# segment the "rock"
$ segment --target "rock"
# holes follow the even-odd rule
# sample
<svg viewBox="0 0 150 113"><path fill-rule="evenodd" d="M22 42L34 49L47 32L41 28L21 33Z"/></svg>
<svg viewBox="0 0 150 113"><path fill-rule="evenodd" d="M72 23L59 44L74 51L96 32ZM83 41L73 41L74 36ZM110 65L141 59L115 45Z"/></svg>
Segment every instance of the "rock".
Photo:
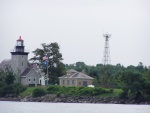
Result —
<svg viewBox="0 0 150 113"><path fill-rule="evenodd" d="M31 96L22 97L20 96L16 97L12 97L12 95L6 95L8 96L4 98L0 98L0 101L15 101L28 102L26 101L31 102L53 102L57 103L55 102L71 103L103 103L118 104L150 104L150 101L142 101L130 100L126 100L117 98L103 97L97 97L91 96L93 97L87 96L73 96L61 95L58 97L57 95L47 94L47 95L40 97L35 98Z"/></svg>
<svg viewBox="0 0 150 113"><path fill-rule="evenodd" d="M19 101L23 102L27 102L27 97L24 98Z"/></svg>

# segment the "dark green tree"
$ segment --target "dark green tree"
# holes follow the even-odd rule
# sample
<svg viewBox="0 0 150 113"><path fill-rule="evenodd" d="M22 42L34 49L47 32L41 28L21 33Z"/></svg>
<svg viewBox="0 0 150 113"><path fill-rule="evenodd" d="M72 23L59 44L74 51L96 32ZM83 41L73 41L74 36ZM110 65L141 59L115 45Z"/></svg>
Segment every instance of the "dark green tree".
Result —
<svg viewBox="0 0 150 113"><path fill-rule="evenodd" d="M143 79L141 74L139 73L134 72L130 71L125 71L125 73L124 71L120 77L121 82L121 86L123 90L123 93L121 94L122 98L127 98L134 99L138 100L143 99L144 94L143 96L144 84L144 79Z"/></svg>
<svg viewBox="0 0 150 113"><path fill-rule="evenodd" d="M0 70L0 81L4 81L3 82L5 81L6 73L5 74L4 70Z"/></svg>
<svg viewBox="0 0 150 113"><path fill-rule="evenodd" d="M139 62L138 66L136 68L138 71L142 73L144 71L144 67L142 62Z"/></svg>
<svg viewBox="0 0 150 113"><path fill-rule="evenodd" d="M17 83L15 80L15 75L11 68L9 67L6 68L6 69L2 71L1 69L0 74L0 97L8 96L12 95L10 96L18 96L20 92L24 91L26 88L24 85L23 87L21 83Z"/></svg>
<svg viewBox="0 0 150 113"><path fill-rule="evenodd" d="M14 74L12 69L10 68L12 67L9 67L5 69L5 76L6 74L4 82L9 85L14 83L15 79L15 74Z"/></svg>
<svg viewBox="0 0 150 113"><path fill-rule="evenodd" d="M37 63L43 70L46 75L47 73L47 65L44 65L43 57L46 55L48 59L48 68L49 82L50 84L54 84L58 83L58 77L63 75L65 72L65 66L62 62L63 58L62 59L62 55L59 50L60 49L58 43L55 42L55 43L46 44L46 43L41 44L42 48L37 48L34 52L33 50L34 57L30 59L32 61Z"/></svg>

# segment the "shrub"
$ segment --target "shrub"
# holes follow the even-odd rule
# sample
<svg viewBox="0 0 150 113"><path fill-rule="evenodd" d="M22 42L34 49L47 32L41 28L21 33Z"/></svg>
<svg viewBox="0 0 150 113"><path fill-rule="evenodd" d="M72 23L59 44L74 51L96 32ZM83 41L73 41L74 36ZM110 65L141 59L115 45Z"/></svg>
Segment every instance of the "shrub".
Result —
<svg viewBox="0 0 150 113"><path fill-rule="evenodd" d="M47 94L47 91L45 89L41 88L37 88L33 90L32 96L35 97L39 97L43 96Z"/></svg>
<svg viewBox="0 0 150 113"><path fill-rule="evenodd" d="M73 96L97 96L101 94L108 93L110 93L110 91L106 91L105 89L99 87L98 89L98 87L94 88L86 87L72 87L58 86L49 86L47 89L48 93L51 94L57 94L55 95L59 94L57 95L61 94Z"/></svg>
<svg viewBox="0 0 150 113"><path fill-rule="evenodd" d="M0 82L0 97L3 97L7 95L16 96L18 96L20 92L24 91L26 88L25 86L21 86L23 85L19 83L16 83L8 85L2 82Z"/></svg>
<svg viewBox="0 0 150 113"><path fill-rule="evenodd" d="M58 93L56 95L57 97L61 97L59 96L62 94Z"/></svg>
<svg viewBox="0 0 150 113"><path fill-rule="evenodd" d="M58 93L56 92L60 91L60 87L62 86L53 85L51 87L50 85L47 89L48 93L53 94Z"/></svg>
<svg viewBox="0 0 150 113"><path fill-rule="evenodd" d="M5 97L7 95L8 96L9 95L14 96L14 89L12 84L10 85L6 85L4 88L3 86L4 90L3 88L4 93L3 91Z"/></svg>
<svg viewBox="0 0 150 113"><path fill-rule="evenodd" d="M112 92L114 91L111 87L110 92L110 93L114 93Z"/></svg>
<svg viewBox="0 0 150 113"><path fill-rule="evenodd" d="M78 95L83 96L91 96L93 92L93 88L85 87L80 90L80 94Z"/></svg>
<svg viewBox="0 0 150 113"><path fill-rule="evenodd" d="M128 99L128 90L126 90L122 92L119 96L121 99Z"/></svg>
<svg viewBox="0 0 150 113"><path fill-rule="evenodd" d="M0 81L0 88L5 87L7 84L4 82Z"/></svg>
<svg viewBox="0 0 150 113"><path fill-rule="evenodd" d="M0 97L4 97L5 95L4 87L0 88Z"/></svg>
<svg viewBox="0 0 150 113"><path fill-rule="evenodd" d="M15 83L13 84L14 94L16 96L20 95L18 94L26 90L27 87L22 85L21 83Z"/></svg>
<svg viewBox="0 0 150 113"><path fill-rule="evenodd" d="M15 77L13 74L13 72L7 72L7 74L5 78L5 82L9 85L14 83Z"/></svg>

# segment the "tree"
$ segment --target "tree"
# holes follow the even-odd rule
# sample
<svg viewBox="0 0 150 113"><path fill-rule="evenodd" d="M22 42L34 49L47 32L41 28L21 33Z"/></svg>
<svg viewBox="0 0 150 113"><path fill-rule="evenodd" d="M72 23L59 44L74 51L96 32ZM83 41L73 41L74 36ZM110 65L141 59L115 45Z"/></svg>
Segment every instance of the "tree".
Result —
<svg viewBox="0 0 150 113"><path fill-rule="evenodd" d="M143 72L144 71L144 67L142 62L139 62L138 66L136 68L139 72Z"/></svg>
<svg viewBox="0 0 150 113"><path fill-rule="evenodd" d="M5 81L8 85L13 84L15 79L14 75L13 75L10 73L6 76Z"/></svg>
<svg viewBox="0 0 150 113"><path fill-rule="evenodd" d="M124 97L123 98L127 97L128 98L139 100L139 99L143 99L144 82L144 79L143 79L141 74L136 72L129 71L125 71L125 73L124 71L120 77L120 79L122 83L122 87L123 91L122 96L126 96Z"/></svg>
<svg viewBox="0 0 150 113"><path fill-rule="evenodd" d="M49 75L48 78L49 76L49 80L50 84L54 84L58 83L58 77L64 74L65 67L61 61L63 60L62 55L59 51L60 48L59 47L58 43L55 42L55 43L46 44L46 43L41 44L42 48L40 49L41 48L37 48L34 52L33 50L34 57L30 59L31 61L35 62L43 69L44 73ZM43 65L45 64L44 63L42 58L46 55L48 59L48 65ZM47 72L47 66L48 66L48 74Z"/></svg>
<svg viewBox="0 0 150 113"><path fill-rule="evenodd" d="M15 79L15 75L12 70L6 70L6 72L5 83L9 85L14 83Z"/></svg>
<svg viewBox="0 0 150 113"><path fill-rule="evenodd" d="M9 66L7 66L5 70L0 70L0 82L3 82L9 85L14 83L15 79L16 79L15 76L16 76L11 67Z"/></svg>
<svg viewBox="0 0 150 113"><path fill-rule="evenodd" d="M18 96L20 92L24 91L25 90L25 86L21 86L23 85L21 83L17 83L17 81L15 81L16 77L16 76L12 70L12 69L11 67L7 67L5 70L1 70L0 73L0 97L3 97L9 95L14 96Z"/></svg>
<svg viewBox="0 0 150 113"><path fill-rule="evenodd" d="M4 71L2 70L0 70L0 81L3 81L4 82L6 75Z"/></svg>

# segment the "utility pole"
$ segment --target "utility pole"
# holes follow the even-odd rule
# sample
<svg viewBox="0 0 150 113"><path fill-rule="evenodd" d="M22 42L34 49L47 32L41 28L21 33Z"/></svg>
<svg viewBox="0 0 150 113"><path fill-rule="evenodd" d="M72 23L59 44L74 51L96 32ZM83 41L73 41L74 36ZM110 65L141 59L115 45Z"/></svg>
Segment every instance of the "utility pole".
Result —
<svg viewBox="0 0 150 113"><path fill-rule="evenodd" d="M45 77L44 76L45 80L45 85L48 86L48 61L49 63L48 58L46 54L43 58L44 64L46 65L46 69L47 73Z"/></svg>
<svg viewBox="0 0 150 113"><path fill-rule="evenodd" d="M47 81L46 85L48 86L48 60L46 60L47 64L47 70L46 81Z"/></svg>

